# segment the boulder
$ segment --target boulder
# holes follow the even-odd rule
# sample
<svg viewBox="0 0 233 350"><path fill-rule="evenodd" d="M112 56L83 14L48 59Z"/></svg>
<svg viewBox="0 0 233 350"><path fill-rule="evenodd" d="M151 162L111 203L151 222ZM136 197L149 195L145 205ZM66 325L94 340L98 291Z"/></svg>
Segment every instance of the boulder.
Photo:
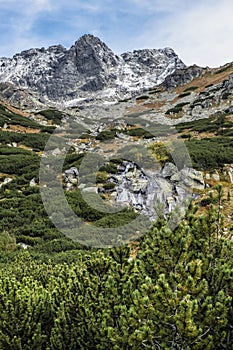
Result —
<svg viewBox="0 0 233 350"><path fill-rule="evenodd" d="M162 170L162 174L161 172L162 177L166 178L170 178L175 175L177 176L178 174L178 169L173 163L167 162Z"/></svg>
<svg viewBox="0 0 233 350"><path fill-rule="evenodd" d="M3 182L0 184L0 188L4 185L9 183L14 179L10 178L5 178Z"/></svg>
<svg viewBox="0 0 233 350"><path fill-rule="evenodd" d="M78 170L76 167L71 167L70 169L66 170L64 174L64 178L66 190L71 190L75 188L77 186L78 182L79 171Z"/></svg>
<svg viewBox="0 0 233 350"><path fill-rule="evenodd" d="M180 172L181 179L181 183L188 187L199 189L204 189L205 187L205 185L203 177L203 173L192 168L184 167Z"/></svg>
<svg viewBox="0 0 233 350"><path fill-rule="evenodd" d="M228 164L230 165L225 165L223 169L223 173L224 175L230 183L233 183L233 164Z"/></svg>
<svg viewBox="0 0 233 350"><path fill-rule="evenodd" d="M86 187L82 189L82 192L86 192L95 193L97 194L98 192L98 188L93 186L91 187Z"/></svg>
<svg viewBox="0 0 233 350"><path fill-rule="evenodd" d="M220 177L218 173L214 173L213 175L212 173L212 179L215 181L220 181Z"/></svg>
<svg viewBox="0 0 233 350"><path fill-rule="evenodd" d="M31 187L35 187L37 184L34 178L33 177L30 181L29 186Z"/></svg>

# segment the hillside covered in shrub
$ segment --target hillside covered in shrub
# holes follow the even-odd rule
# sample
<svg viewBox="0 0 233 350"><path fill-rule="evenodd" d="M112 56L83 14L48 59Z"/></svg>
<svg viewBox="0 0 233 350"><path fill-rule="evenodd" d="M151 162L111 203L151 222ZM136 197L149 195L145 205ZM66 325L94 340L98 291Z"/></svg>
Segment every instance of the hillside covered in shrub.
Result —
<svg viewBox="0 0 233 350"><path fill-rule="evenodd" d="M233 335L233 244L231 231L225 231L219 205L215 208L211 207L206 215L196 216L196 208L190 208L186 216L175 231L171 231L162 217L140 241L110 249L97 250L75 249L54 254L40 253L33 250L18 250L14 242L7 235L1 240L0 287L0 348L4 350L37 349L45 350L110 349L216 349L232 349ZM217 199L221 205L221 189L217 188Z"/></svg>

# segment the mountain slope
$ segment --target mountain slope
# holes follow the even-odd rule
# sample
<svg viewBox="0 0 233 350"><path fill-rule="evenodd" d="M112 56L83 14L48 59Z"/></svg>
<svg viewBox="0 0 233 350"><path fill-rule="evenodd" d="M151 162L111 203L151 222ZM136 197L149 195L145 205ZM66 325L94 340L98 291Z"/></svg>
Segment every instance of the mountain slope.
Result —
<svg viewBox="0 0 233 350"><path fill-rule="evenodd" d="M233 158L232 154L233 136L233 104L232 85L233 67L231 63L217 69L201 69L195 66L181 69L168 76L160 86L144 91L142 95L107 106L103 106L98 116L94 108L90 109L89 117L86 109L71 108L61 112L54 109L45 109L43 104L40 111L37 109L28 113L15 109L8 103L0 104L0 154L1 160L0 199L5 205L0 213L6 220L5 229L14 233L18 241L32 245L41 242L41 228L37 223L39 216L45 233L49 227L49 220L44 218L39 193L38 176L40 156L50 135L62 120L68 121L69 113L72 124L72 133L70 137L72 148L65 161L64 171L79 167L85 153L92 153L95 159L101 155L118 162L106 162L94 178L89 166L86 178L87 183L82 183L86 191L95 189L111 205L115 205L116 200L132 203L136 210L146 209L145 204L146 195L151 192L149 177L152 173L150 169L148 174L141 171L139 165L143 155L147 166L151 166L147 154L142 152L141 146L161 164L156 183L158 196L166 193L162 199L168 211L177 200L177 192L182 196L177 178L177 171L172 164L172 155L168 152L175 136L186 146L195 170L188 174L190 186L194 188L193 183L199 186L194 192L203 207L207 201L207 194L221 181L224 191L223 211L227 216L227 225L232 223L232 205L226 196L233 197ZM76 179L70 178L65 185L68 190L67 195L73 204L82 202L82 209L78 214L89 222L94 222L94 226L108 224L111 220L115 223L130 219L135 214L132 208L115 217L99 213L82 201ZM9 83L1 83L0 97L7 101L7 95L15 101L28 91ZM31 206L35 206L34 211L39 211L33 220L31 212L25 214L23 223L17 208L19 202L14 202L14 198L20 195L19 208L26 206L29 194L32 198ZM58 143L52 147L55 156L61 152ZM59 238L58 232L54 229L53 234L48 236ZM169 178L172 170L174 174L174 180ZM11 208L14 208L14 217L11 217ZM197 177L196 169L203 172ZM30 98L35 98L36 94L32 93ZM127 160L121 163L119 159ZM96 185L93 178L98 180Z"/></svg>
<svg viewBox="0 0 233 350"><path fill-rule="evenodd" d="M218 113L232 113L233 109L233 63L229 63L219 68L210 69L193 66L178 70L166 77L163 83L159 86L149 90L142 95L137 97L134 102L128 105L126 115L132 119L139 116L152 121L172 125L210 117Z"/></svg>
<svg viewBox="0 0 233 350"><path fill-rule="evenodd" d="M84 35L68 50L60 45L52 46L47 49L31 49L15 55L11 58L0 58L0 82L10 82L20 87L26 88L37 93L41 96L46 97L53 101L68 101L76 99L104 98L106 100L114 100L137 93L162 82L166 77L177 69L184 68L185 66L172 49L168 48L156 50L137 50L119 55L114 54L100 39L91 35Z"/></svg>

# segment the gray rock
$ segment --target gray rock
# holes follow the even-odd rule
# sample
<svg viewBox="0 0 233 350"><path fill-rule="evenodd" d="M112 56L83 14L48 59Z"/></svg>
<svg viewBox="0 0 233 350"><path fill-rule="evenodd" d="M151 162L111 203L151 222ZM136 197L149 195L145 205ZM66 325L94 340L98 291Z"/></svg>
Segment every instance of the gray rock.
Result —
<svg viewBox="0 0 233 350"><path fill-rule="evenodd" d="M71 168L65 171L65 176L69 177L70 176L77 177L79 176L79 172L77 168L75 167L71 167Z"/></svg>
<svg viewBox="0 0 233 350"><path fill-rule="evenodd" d="M181 181L184 185L188 187L200 189L204 189L205 187L205 185L203 177L203 173L192 168L190 168L186 167L180 171Z"/></svg>
<svg viewBox="0 0 233 350"><path fill-rule="evenodd" d="M119 97L130 96L162 82L163 82L167 75L172 73L178 68L184 68L185 66L172 49L168 48L156 50L136 50L132 52L128 52L121 55L117 55L110 49L98 38L91 35L84 35L68 50L60 45L52 46L47 49L31 49L17 54L11 58L0 58L0 82L8 82L20 87L22 91L14 92L11 85L11 91L5 88L5 97L9 91L9 97L13 98L19 104L22 99L23 91L27 89L34 93L38 93L38 98L43 104L46 99L58 102L79 99L81 104L81 98L84 103L97 98L97 91L99 97L109 101L118 99ZM24 96L23 100L30 104L32 102Z"/></svg>
<svg viewBox="0 0 233 350"><path fill-rule="evenodd" d="M171 178L173 176L177 175L178 171L177 167L172 163L168 162L167 162L162 170L162 177L167 178Z"/></svg>
<svg viewBox="0 0 233 350"><path fill-rule="evenodd" d="M167 163L162 170L155 171L149 170L145 171L139 168L133 163L125 161L122 166L118 168L118 172L116 184L116 196L114 195L116 202L119 203L132 206L136 210L147 216L153 221L156 215L155 208L159 203L163 203L164 207L164 213L170 213L175 207L179 206L183 207L185 202L191 197L193 188L203 189L204 185L203 174L191 168L185 168L180 171L178 171L177 167L171 163Z"/></svg>
<svg viewBox="0 0 233 350"><path fill-rule="evenodd" d="M215 181L220 181L220 177L218 173L214 173L213 175L212 173L212 179Z"/></svg>
<svg viewBox="0 0 233 350"><path fill-rule="evenodd" d="M129 191L121 185L120 185L117 190L117 194L116 199L117 202L126 203L130 202L129 201Z"/></svg>
<svg viewBox="0 0 233 350"><path fill-rule="evenodd" d="M175 173L175 174L171 176L170 180L173 182L179 182L181 178L180 173L179 172Z"/></svg>
<svg viewBox="0 0 233 350"><path fill-rule="evenodd" d="M223 173L227 180L231 183L233 183L233 164L226 164L223 169Z"/></svg>
<svg viewBox="0 0 233 350"><path fill-rule="evenodd" d="M60 155L62 152L59 148L54 148L56 149L52 150L51 154L54 156Z"/></svg>
<svg viewBox="0 0 233 350"><path fill-rule="evenodd" d="M198 105L200 104L196 105L195 104L194 108L193 108L191 113L192 117L199 117L199 119L202 114L202 110L203 111L202 105Z"/></svg>
<svg viewBox="0 0 233 350"><path fill-rule="evenodd" d="M178 69L172 74L167 76L165 79L163 84L166 88L171 89L175 88L175 87L184 85L196 78L197 78L203 73L204 69L195 65L185 68L186 67L182 67L182 69Z"/></svg>
<svg viewBox="0 0 233 350"><path fill-rule="evenodd" d="M201 104L202 108L206 108L206 109L211 107L213 103L212 99L205 99Z"/></svg>
<svg viewBox="0 0 233 350"><path fill-rule="evenodd" d="M86 192L95 193L97 194L98 192L98 188L93 186L94 187L86 187L82 189L82 192Z"/></svg>
<svg viewBox="0 0 233 350"><path fill-rule="evenodd" d="M77 187L82 190L83 189L86 187L86 184L82 184L84 183L81 184Z"/></svg>
<svg viewBox="0 0 233 350"><path fill-rule="evenodd" d="M0 188L4 185L9 183L14 179L10 178L5 178L3 182L0 184Z"/></svg>
<svg viewBox="0 0 233 350"><path fill-rule="evenodd" d="M71 167L70 169L66 170L64 174L65 188L67 191L71 191L71 190L75 189L78 183L79 177L79 172L77 168L75 167Z"/></svg>
<svg viewBox="0 0 233 350"><path fill-rule="evenodd" d="M20 242L16 244L18 245L18 246L24 249L26 249L30 248L30 245L26 244L22 242Z"/></svg>
<svg viewBox="0 0 233 350"><path fill-rule="evenodd" d="M31 187L35 187L37 184L34 178L30 180L29 186Z"/></svg>

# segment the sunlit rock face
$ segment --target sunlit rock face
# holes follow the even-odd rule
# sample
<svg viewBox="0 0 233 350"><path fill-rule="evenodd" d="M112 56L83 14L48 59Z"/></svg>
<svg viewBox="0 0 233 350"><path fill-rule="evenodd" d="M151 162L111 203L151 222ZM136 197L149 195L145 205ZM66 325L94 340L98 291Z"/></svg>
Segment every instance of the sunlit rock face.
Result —
<svg viewBox="0 0 233 350"><path fill-rule="evenodd" d="M203 177L203 173L194 169L186 167L180 170L173 164L168 162L163 168L156 171L145 171L139 168L135 163L124 161L121 166L118 167L118 173L110 178L110 181L116 185L112 194L112 199L114 199L117 204L125 205L134 207L139 212L147 216L152 220L154 220L156 215L156 207L162 203L164 210L164 214L168 214L177 207L182 207L186 201L191 200L193 189L204 189L205 185Z"/></svg>
<svg viewBox="0 0 233 350"><path fill-rule="evenodd" d="M133 95L163 82L166 77L177 69L186 67L171 48L137 50L120 55L116 55L110 48L98 38L91 35L84 35L76 41L74 45L67 49L60 45L55 45L48 48L35 48L24 51L13 56L13 58L0 58L0 82L10 82L21 88L25 88L37 93L42 97L47 98L52 101L72 101L76 103L83 99L102 99L105 101L115 101L120 98Z"/></svg>

